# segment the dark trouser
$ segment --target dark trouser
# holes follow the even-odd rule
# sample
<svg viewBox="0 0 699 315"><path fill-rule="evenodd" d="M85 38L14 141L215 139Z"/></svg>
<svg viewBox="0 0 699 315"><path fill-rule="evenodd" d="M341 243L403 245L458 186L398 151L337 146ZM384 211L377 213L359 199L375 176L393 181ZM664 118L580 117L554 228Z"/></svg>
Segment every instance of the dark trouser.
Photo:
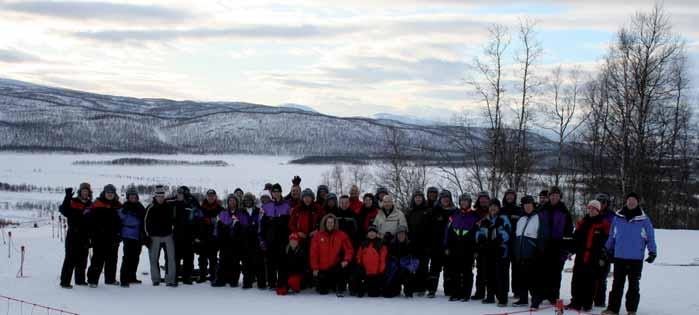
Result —
<svg viewBox="0 0 699 315"><path fill-rule="evenodd" d="M636 312L640 301L640 281L642 273L643 264L643 260L637 260L615 259L614 263L613 282L611 291L609 295L608 309L618 313L620 309L623 291L627 277L629 284L626 296L626 310L629 312Z"/></svg>
<svg viewBox="0 0 699 315"><path fill-rule="evenodd" d="M445 278L448 277L451 284L449 285L452 297L461 298L469 298L473 288L473 265L474 257L472 253L467 253L462 256L456 257L448 256L445 271Z"/></svg>
<svg viewBox="0 0 699 315"><path fill-rule="evenodd" d="M110 239L97 239L93 244L93 253L88 271L88 283L97 285L103 268L105 275L104 279L106 284L114 284L116 280L118 253L119 244L118 240Z"/></svg>
<svg viewBox="0 0 699 315"><path fill-rule="evenodd" d="M542 268L537 267L537 262L532 259L526 259L515 262L513 266L520 278L519 279L520 286L518 288L519 292L515 292L519 297L521 302L528 303L530 294L533 301L539 301L543 298L540 297L541 283L541 279L537 277L541 269Z"/></svg>
<svg viewBox="0 0 699 315"><path fill-rule="evenodd" d="M89 253L88 242L86 238L87 237L72 235L69 230L65 243L65 256L61 272L60 281L60 285L70 285L74 272L75 276L75 284L85 284L86 269L87 265L87 260Z"/></svg>
<svg viewBox="0 0 699 315"><path fill-rule="evenodd" d="M215 277L215 275L217 268L217 264L218 246L214 241L210 240L208 241L203 241L200 245L198 261L199 269L200 273L200 277L209 277L212 281Z"/></svg>
<svg viewBox="0 0 699 315"><path fill-rule="evenodd" d="M484 258L484 263L486 270L485 274L486 278L487 297L490 299L493 298L497 298L498 302L503 303L507 303L508 299L507 294L509 290L509 259L500 257L498 250L494 250L486 254Z"/></svg>
<svg viewBox="0 0 699 315"><path fill-rule="evenodd" d="M595 306L606 306L607 284L607 280L608 276L611 271L611 264L607 263L604 269L601 273L597 275L597 281L595 287L595 291L594 302Z"/></svg>
<svg viewBox="0 0 699 315"><path fill-rule="evenodd" d="M435 293L437 290L440 274L445 266L445 257L444 252L440 251L436 253L433 253L430 258L429 274L427 286L427 290L431 293ZM450 286L451 280L445 271L444 278L444 283L443 283L445 295L449 296L451 294L450 290Z"/></svg>
<svg viewBox="0 0 699 315"><path fill-rule="evenodd" d="M372 275L367 275L362 267L357 266L354 273L351 278L350 292L354 291L357 296L361 297L367 295L370 297L377 297L381 296L384 282L384 274Z"/></svg>
<svg viewBox="0 0 699 315"><path fill-rule="evenodd" d="M176 269L178 273L178 277L184 282L190 282L192 278L194 266L194 250L191 236L181 236L175 235L175 259Z"/></svg>
<svg viewBox="0 0 699 315"><path fill-rule="evenodd" d="M486 288L486 275L487 271L486 262L486 256L481 254L482 250L479 250L478 255L477 253L475 258L477 271L475 284L476 288L475 296L480 297L484 297Z"/></svg>
<svg viewBox="0 0 699 315"><path fill-rule="evenodd" d="M257 281L257 287L261 289L267 288L266 275L265 276L264 258L260 251L254 250L243 255L239 256L242 264L243 284L243 288L251 288L253 283Z"/></svg>
<svg viewBox="0 0 699 315"><path fill-rule="evenodd" d="M238 286L241 272L241 258L235 255L234 249L229 246L222 246L219 252L219 259L216 272L215 279L212 279L212 284L219 286L223 286L227 284L234 286Z"/></svg>
<svg viewBox="0 0 699 315"><path fill-rule="evenodd" d="M515 267L516 263L514 259L511 259L511 263L512 267L511 272L511 287L513 294L517 296L519 292L523 291L521 280L520 269Z"/></svg>
<svg viewBox="0 0 699 315"><path fill-rule="evenodd" d="M557 251L556 253L547 255L541 265L541 274L543 277L542 289L543 289L541 298L546 299L554 303L559 299L562 276L565 260L561 258Z"/></svg>
<svg viewBox="0 0 699 315"><path fill-rule="evenodd" d="M427 289L428 285L429 269L429 264L430 256L425 254L426 255L420 255L416 257L419 261L418 267L413 279L413 288L415 293L424 293Z"/></svg>
<svg viewBox="0 0 699 315"><path fill-rule="evenodd" d="M390 280L387 284L384 290L384 297L391 298L401 295L401 290L407 296L411 296L414 291L413 289L414 275L410 273L407 269L399 267L394 276Z"/></svg>
<svg viewBox="0 0 699 315"><path fill-rule="evenodd" d="M573 276L571 284L571 288L572 304L574 304L584 308L591 308L593 305L593 301L596 288L598 282L599 274L604 272L599 272L599 266L595 266L591 264L586 264L580 259L577 258L573 269Z"/></svg>
<svg viewBox="0 0 699 315"><path fill-rule="evenodd" d="M128 284L133 282L137 279L136 275L142 249L142 244L140 240L123 239L123 253L122 262L120 270L120 280L122 284Z"/></svg>
<svg viewBox="0 0 699 315"><path fill-rule="evenodd" d="M283 257L282 254L286 245L278 242L268 243L268 249L265 256L265 262L266 276L267 282L269 287L276 287L279 285L285 286L287 284L283 283L278 283L278 279L284 279L281 274L280 267L280 261Z"/></svg>
<svg viewBox="0 0 699 315"><path fill-rule="evenodd" d="M346 289L347 281L347 268L342 268L339 264L327 270L322 270L318 272L317 281L317 285L316 289L319 294L324 295L329 293L329 291L334 290L339 293L344 293Z"/></svg>

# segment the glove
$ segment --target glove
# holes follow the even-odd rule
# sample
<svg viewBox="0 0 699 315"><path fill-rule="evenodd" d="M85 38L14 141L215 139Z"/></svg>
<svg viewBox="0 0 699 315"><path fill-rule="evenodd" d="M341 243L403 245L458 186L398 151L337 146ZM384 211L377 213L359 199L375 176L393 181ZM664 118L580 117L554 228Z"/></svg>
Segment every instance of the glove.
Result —
<svg viewBox="0 0 699 315"><path fill-rule="evenodd" d="M65 189L66 198L67 197L72 197L73 195L73 188L69 187Z"/></svg>
<svg viewBox="0 0 699 315"><path fill-rule="evenodd" d="M648 263L652 264L655 260L657 256L657 254L652 252L650 252L646 260L644 260Z"/></svg>
<svg viewBox="0 0 699 315"><path fill-rule="evenodd" d="M292 180L292 184L295 186L299 186L301 182L301 177L297 175L295 176L294 176Z"/></svg>

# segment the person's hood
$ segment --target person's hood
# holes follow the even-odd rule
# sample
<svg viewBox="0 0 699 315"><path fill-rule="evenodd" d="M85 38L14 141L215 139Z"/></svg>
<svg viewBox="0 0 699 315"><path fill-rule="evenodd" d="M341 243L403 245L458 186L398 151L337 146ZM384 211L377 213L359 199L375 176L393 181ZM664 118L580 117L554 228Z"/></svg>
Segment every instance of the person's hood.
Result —
<svg viewBox="0 0 699 315"><path fill-rule="evenodd" d="M321 220L319 229L324 232L331 233L337 230L338 228L337 219L335 215L333 214L326 214ZM330 218L334 219L335 223L334 229L332 231L328 231L326 227L326 221Z"/></svg>

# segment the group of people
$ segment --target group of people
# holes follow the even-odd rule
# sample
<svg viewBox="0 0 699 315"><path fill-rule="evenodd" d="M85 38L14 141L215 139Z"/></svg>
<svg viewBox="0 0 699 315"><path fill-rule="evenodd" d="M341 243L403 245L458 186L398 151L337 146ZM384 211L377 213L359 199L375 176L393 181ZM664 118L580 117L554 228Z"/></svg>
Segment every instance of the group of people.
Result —
<svg viewBox="0 0 699 315"><path fill-rule="evenodd" d="M644 259L651 264L657 255L652 224L639 205L639 195L629 193L621 210L613 212L607 195L601 194L587 204L588 213L575 224L558 187L542 191L536 200L527 194L517 203L517 192L507 189L501 202L482 191L473 199L467 193L454 199L448 190L429 187L426 192L414 191L409 208L397 209L390 191L381 187L360 197L359 187L353 186L349 195L336 196L323 184L314 192L310 189L301 190L301 177L295 176L289 195L283 195L281 184L267 184L259 196L237 189L221 201L215 190L208 190L200 203L185 185L168 198L165 186L157 186L148 207L144 207L135 188L127 188L123 204L114 185L107 185L95 200L89 183L80 184L76 195L69 187L60 211L67 219L66 253L60 280L61 288L72 288L71 281L74 274L75 284L96 287L103 271L105 284L126 287L141 283L136 273L142 246L148 246L151 282L155 286L163 284L171 287L209 281L213 287L232 287L272 289L282 296L312 287L320 294L348 295L359 297L436 296L440 275L443 279L443 291L450 301L482 300L485 304L508 305L508 293L512 291L515 301L512 305L538 309L544 300L554 304L560 297L561 277L565 261L575 256L569 309L589 311L593 306L607 307L603 315L619 314L624 287L627 280L626 307L628 314L635 314L639 303L639 284ZM606 282L613 263L613 285L606 305ZM120 242L123 252L119 282L116 277ZM165 278L161 276L160 255L165 250ZM87 268L89 247L93 253ZM195 255L198 259L198 273L194 267Z"/></svg>

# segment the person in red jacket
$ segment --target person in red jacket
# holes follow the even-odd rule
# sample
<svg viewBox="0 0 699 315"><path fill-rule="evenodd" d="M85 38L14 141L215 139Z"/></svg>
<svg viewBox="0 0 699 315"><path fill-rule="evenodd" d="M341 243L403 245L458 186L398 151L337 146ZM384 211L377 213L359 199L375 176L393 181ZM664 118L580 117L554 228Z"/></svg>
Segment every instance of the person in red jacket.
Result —
<svg viewBox="0 0 699 315"><path fill-rule="evenodd" d="M351 189L350 190L350 209L352 209L356 215L359 215L363 206L363 202L359 199L360 193L359 189L357 185L352 185Z"/></svg>
<svg viewBox="0 0 699 315"><path fill-rule="evenodd" d="M302 241L310 238L315 230L317 229L321 219L325 214L324 209L315 203L314 202L314 192L310 189L305 189L302 193L302 203L298 206L293 208L290 215L289 224L289 229L290 233L297 233Z"/></svg>
<svg viewBox="0 0 699 315"><path fill-rule="evenodd" d="M388 255L388 251L387 247L382 240L378 238L378 228L374 225L368 226L367 238L359 248L356 259L358 267L356 276L358 284L356 293L358 297L363 297L365 293L370 297L377 297L381 296L381 289L383 285L383 278L386 267L386 260Z"/></svg>
<svg viewBox="0 0 699 315"><path fill-rule="evenodd" d="M370 224L374 221L374 219L378 214L379 209L374 204L374 195L370 193L366 193L363 197L363 202L362 207L358 215L359 235L365 236L368 232L368 228Z"/></svg>
<svg viewBox="0 0 699 315"><path fill-rule="evenodd" d="M354 253L350 239L345 233L337 229L335 216L331 214L327 214L321 221L321 225L319 231L315 233L312 239L310 251L310 264L313 275L316 279L318 293L322 295L328 294L330 290L334 288L338 297L343 297L346 288L347 276L347 267L353 258Z"/></svg>
<svg viewBox="0 0 699 315"><path fill-rule="evenodd" d="M609 262L606 256L605 243L609 237L610 227L610 222L606 220L601 214L601 203L596 200L592 200L587 206L589 213L577 223L576 228L573 235L574 241L575 258L573 270L573 277L571 283L571 292L572 298L570 304L566 305L567 309L589 312L592 308L595 295L596 289L600 284L600 275L603 275Z"/></svg>

